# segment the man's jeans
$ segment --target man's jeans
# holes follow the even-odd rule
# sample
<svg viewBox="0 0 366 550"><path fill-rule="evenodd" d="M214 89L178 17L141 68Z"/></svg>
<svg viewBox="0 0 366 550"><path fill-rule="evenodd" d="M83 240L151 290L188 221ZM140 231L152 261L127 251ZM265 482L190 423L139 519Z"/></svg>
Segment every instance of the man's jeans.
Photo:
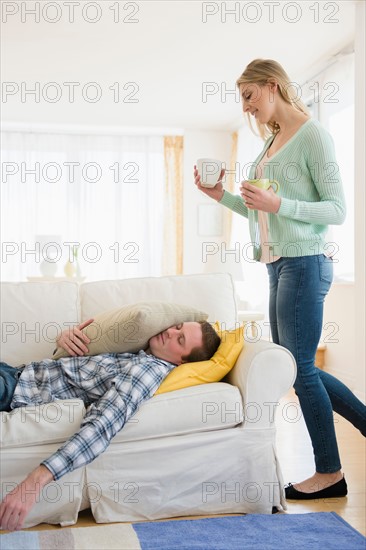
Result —
<svg viewBox="0 0 366 550"><path fill-rule="evenodd" d="M315 457L316 471L320 473L333 473L341 469L333 417L333 410L348 420L366 436L366 406L342 383L331 375L315 367L315 355L322 331L324 300L331 285L333 274L332 260L320 255L289 258L281 258L275 262L267 265L270 285L270 322L273 341L291 351L297 363L297 376L294 386L312 442Z"/></svg>
<svg viewBox="0 0 366 550"><path fill-rule="evenodd" d="M6 364L7 363L0 362L0 411L10 412L10 404L12 400L15 389L22 371L22 369L12 367Z"/></svg>

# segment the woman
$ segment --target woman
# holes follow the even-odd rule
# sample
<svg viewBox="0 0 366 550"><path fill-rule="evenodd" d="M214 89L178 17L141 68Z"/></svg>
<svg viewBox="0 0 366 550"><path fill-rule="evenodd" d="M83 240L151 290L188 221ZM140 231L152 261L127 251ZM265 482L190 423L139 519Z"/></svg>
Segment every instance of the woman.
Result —
<svg viewBox="0 0 366 550"><path fill-rule="evenodd" d="M237 81L241 96L244 113L255 118L260 135L266 139L263 149L250 170L250 179L265 178L279 181L279 191L258 188L247 181L241 182L240 196L234 196L223 189L221 181L224 175L224 169L215 187L210 189L202 186L195 166L195 185L203 192L220 203L248 219L255 259L266 264L269 276L270 292L269 314L273 341L289 349L295 357L298 370L294 387L300 403L313 446L316 470L312 477L294 485L290 484L285 489L287 498L308 499L346 496L347 485L342 473L333 420L333 410L345 417L366 436L366 408L345 385L329 374L314 367L315 355L322 331L323 304L332 282L332 258L326 256L327 246L325 238L328 224L342 224L345 216L345 202L331 135L315 120L311 119L305 105L299 100L288 76L280 64L272 60L257 59L251 62Z"/></svg>

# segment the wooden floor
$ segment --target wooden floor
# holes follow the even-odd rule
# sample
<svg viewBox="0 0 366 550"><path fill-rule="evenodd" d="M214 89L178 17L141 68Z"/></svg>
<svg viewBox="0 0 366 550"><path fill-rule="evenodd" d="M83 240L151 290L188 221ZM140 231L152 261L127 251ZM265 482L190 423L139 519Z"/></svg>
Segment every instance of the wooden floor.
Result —
<svg viewBox="0 0 366 550"><path fill-rule="evenodd" d="M357 530L366 536L365 518L366 514L366 482L365 478L366 468L366 452L365 439L355 428L342 418L335 415L335 422L343 469L348 485L349 494L346 498L332 499L325 499L317 501L288 501L287 513L329 512L334 511L343 518ZM277 424L278 428L277 447L285 483L300 481L310 477L314 472L312 449L310 441L296 396L292 389L280 403L277 412ZM89 510L79 513L79 519L75 527L97 526ZM28 530L58 529L61 527L42 524ZM196 515L193 519L198 519Z"/></svg>

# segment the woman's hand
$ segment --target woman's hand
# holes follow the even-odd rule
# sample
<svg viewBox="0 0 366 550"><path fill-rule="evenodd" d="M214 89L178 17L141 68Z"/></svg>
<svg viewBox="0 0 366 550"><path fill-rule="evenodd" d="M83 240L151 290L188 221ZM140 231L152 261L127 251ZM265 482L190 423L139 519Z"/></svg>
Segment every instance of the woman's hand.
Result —
<svg viewBox="0 0 366 550"><path fill-rule="evenodd" d="M267 190L258 188L245 180L241 182L240 189L240 194L244 201L246 207L251 210L258 210L270 213L277 213L281 204L281 199L274 191L272 187Z"/></svg>
<svg viewBox="0 0 366 550"><path fill-rule="evenodd" d="M66 351L72 356L83 356L90 351L85 344L89 344L90 340L87 335L82 332L82 330L91 324L95 319L90 319L80 324L72 327L71 327L63 331L57 340L58 346L62 348Z"/></svg>
<svg viewBox="0 0 366 550"><path fill-rule="evenodd" d="M201 178L198 172L196 165L194 167L194 176L195 180L194 182L198 189L204 193L211 198L217 201L220 201L224 193L222 182L225 173L225 169L221 169L220 175L218 181L215 186L211 188L205 187L201 185Z"/></svg>

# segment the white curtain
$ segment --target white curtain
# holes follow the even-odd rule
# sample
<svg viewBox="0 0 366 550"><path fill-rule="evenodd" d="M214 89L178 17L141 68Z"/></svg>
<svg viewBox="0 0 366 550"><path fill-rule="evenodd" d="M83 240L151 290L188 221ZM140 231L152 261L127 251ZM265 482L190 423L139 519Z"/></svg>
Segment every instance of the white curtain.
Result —
<svg viewBox="0 0 366 550"><path fill-rule="evenodd" d="M56 276L62 277L72 246L64 243L79 242L78 259L81 273L88 281L141 276L160 276L162 260L164 193L164 153L162 136L127 136L5 131L2 137L1 229L2 251L2 280L24 280L31 276L40 276L40 262L45 259L52 262L51 251L63 255L58 259ZM59 244L53 248L46 245L47 241L54 241Z"/></svg>
<svg viewBox="0 0 366 550"><path fill-rule="evenodd" d="M268 294L269 296L267 270L264 264L254 261L251 256L252 251L248 220L241 216L234 214L232 219L231 248L236 250L240 250L240 254L242 263L243 281L237 284L237 290L241 302L240 307L244 309L257 310L267 314L268 306ZM233 192L235 194L239 194L240 182L249 177L248 171L254 160L263 148L263 140L253 134L246 123L238 130L237 156L238 168L236 174Z"/></svg>

